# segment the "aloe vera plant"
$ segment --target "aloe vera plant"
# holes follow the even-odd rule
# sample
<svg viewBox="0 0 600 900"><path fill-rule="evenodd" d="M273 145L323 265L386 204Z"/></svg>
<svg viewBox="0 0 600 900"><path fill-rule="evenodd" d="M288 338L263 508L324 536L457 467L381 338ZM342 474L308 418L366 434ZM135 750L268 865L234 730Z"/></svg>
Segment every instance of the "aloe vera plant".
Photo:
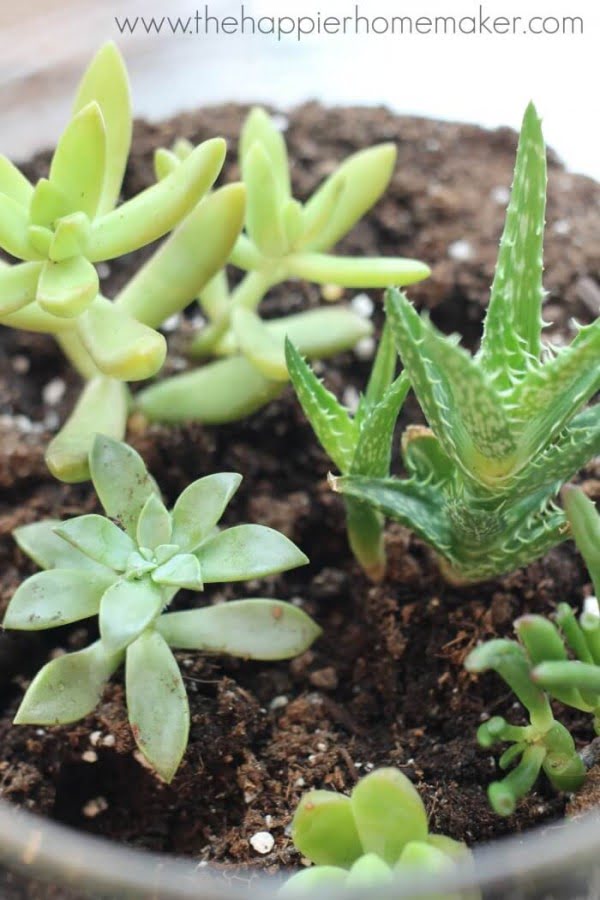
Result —
<svg viewBox="0 0 600 900"><path fill-rule="evenodd" d="M347 308L322 308L264 322L259 313L260 302L273 286L294 277L344 287L385 287L391 284L409 285L428 276L429 270L423 263L397 258L350 258L333 255L330 250L381 197L392 176L396 153L394 145L385 144L357 153L345 161L304 205L293 197L287 151L284 139L272 120L262 109L254 109L247 118L240 140L240 166L247 193L245 231L238 239L228 262L247 273L234 290L230 290L226 270L220 271L200 293L200 306L208 322L189 350L195 358L224 357L196 370L163 381L144 390L138 398L141 410L151 419L170 421L193 419L215 423L230 421L251 413L280 393L288 378L284 347L286 335L309 359L322 359L352 347L372 330L370 324ZM187 158L189 147L180 141L173 151L159 150L155 164L158 178L171 178Z"/></svg>
<svg viewBox="0 0 600 900"><path fill-rule="evenodd" d="M244 224L245 190L241 184L231 185L202 200L220 172L225 154L225 141L215 138L190 151L188 158L167 179L117 206L130 146L132 126L128 78L123 62L114 44L106 44L97 54L80 83L71 119L56 148L48 176L33 185L5 158L0 156L0 247L24 262L15 266L0 264L0 324L53 334L68 358L87 383L73 416L48 449L47 461L53 473L66 482L88 478L87 458L93 434L100 430L119 438L123 437L129 397L123 382L143 380L157 373L165 360L166 342L156 329L170 316L184 308L224 264ZM96 264L122 255L150 243L175 228L172 236L112 302L101 296Z"/></svg>
<svg viewBox="0 0 600 900"><path fill-rule="evenodd" d="M3 627L28 631L52 628L98 615L100 639L85 649L55 658L45 665L30 684L15 718L15 724L61 724L76 721L94 710L106 682L124 661L128 712L135 741L148 762L167 782L173 778L188 744L189 712L185 687L172 648L235 655L248 659L271 660L288 658L303 652L321 632L314 622L297 606L272 599L255 598L183 611L163 613L180 589L201 592L206 584L259 578L306 564L308 560L292 542L272 529L257 525L239 525L218 532L216 525L242 478L233 472L210 475L193 482L182 494L169 512L137 452L125 444L99 434L89 455L92 480L107 517L89 514L62 522L48 521L25 526L14 532L18 545L45 570L25 580L10 600Z"/></svg>
<svg viewBox="0 0 600 900"><path fill-rule="evenodd" d="M403 457L410 478L368 478L351 474L335 480L334 489L406 524L437 550L448 578L457 582L480 581L526 564L569 536L564 514L552 501L563 484L600 450L600 405L583 408L600 387L600 319L580 330L570 346L560 348L542 344L542 259L546 188L546 157L540 121L532 105L525 114L519 146L513 189L480 350L473 359L454 339L443 336L426 317L420 317L403 294L390 290L386 303L388 321L405 368L431 429L410 428L403 439Z"/></svg>
<svg viewBox="0 0 600 900"><path fill-rule="evenodd" d="M314 790L304 795L296 811L292 824L292 839L298 851L314 863L312 867L293 875L282 888L280 896L305 896L309 890L324 891L337 888L377 888L419 875L439 877L442 881L452 875L457 863L470 862L470 853L465 844L445 836L430 833L425 808L415 787L398 769L384 768L370 773L358 782L349 797L332 791ZM474 900L480 895L470 892L469 899ZM452 900L460 900L459 895L451 894Z"/></svg>
<svg viewBox="0 0 600 900"><path fill-rule="evenodd" d="M301 405L322 446L341 473L371 478L385 477L389 475L395 425L410 385L408 377L404 373L395 378L397 356L390 329L385 327L365 393L361 396L355 417L351 415L321 383L290 341L286 339L286 359L291 381ZM348 497L346 501L347 531L350 544L356 558L368 575L375 581L380 580L385 573L386 561L383 536L384 524L382 515L367 503Z"/></svg>

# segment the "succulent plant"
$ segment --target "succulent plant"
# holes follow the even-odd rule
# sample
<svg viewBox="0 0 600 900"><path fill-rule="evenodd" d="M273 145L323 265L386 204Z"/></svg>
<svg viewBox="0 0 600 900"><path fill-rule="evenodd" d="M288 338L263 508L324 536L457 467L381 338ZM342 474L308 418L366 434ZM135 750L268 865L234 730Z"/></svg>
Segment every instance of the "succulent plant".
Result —
<svg viewBox="0 0 600 900"><path fill-rule="evenodd" d="M284 347L286 335L309 359L321 359L351 348L371 331L371 325L348 308L321 308L264 322L258 313L261 300L273 286L292 278L341 287L385 287L391 284L408 285L426 278L430 271L423 263L397 258L352 258L332 255L329 251L381 197L392 176L397 151L392 144L379 145L349 157L303 206L293 197L286 144L271 118L261 108L252 110L242 130L239 153L242 176L247 189L246 230L238 239L228 261L248 273L232 292L223 270L200 292L200 305L209 322L193 343L190 352L197 358L216 356L222 359L146 388L138 398L141 410L151 419L171 422L189 418L217 424L246 416L279 394L288 378ZM172 151L160 150L155 160L158 177L171 178L187 157L189 146L180 141Z"/></svg>
<svg viewBox="0 0 600 900"><path fill-rule="evenodd" d="M448 578L460 583L485 579L525 565L568 537L564 514L552 501L563 484L600 450L600 405L584 408L600 387L600 319L580 329L570 347L542 346L542 254L546 188L546 160L541 124L532 105L525 114L519 146L514 184L480 351L473 359L453 338L443 336L426 317L420 317L399 290L389 291L386 304L388 321L405 368L430 428L410 427L403 439L403 457L410 478L367 478L354 474L334 480L335 489L407 525L436 549Z"/></svg>
<svg viewBox="0 0 600 900"><path fill-rule="evenodd" d="M164 612L180 589L201 592L206 584L247 580L285 571L309 562L302 552L282 534L260 525L239 525L218 532L216 525L242 478L234 473L212 474L190 484L169 513L139 454L125 444L99 434L89 455L92 481L107 516L85 515L62 522L50 521L25 526L14 532L18 545L45 570L25 580L11 599L4 620L4 628L38 631L98 616L100 638L86 649L54 658L41 669L27 690L15 719L15 724L64 724L83 718L94 709L110 676L125 662L128 713L136 743L148 762L167 782L173 778L188 744L189 712L184 683L171 648L234 655L249 659L272 660L292 657L304 651L321 631L299 607L276 600L256 598L176 612Z"/></svg>

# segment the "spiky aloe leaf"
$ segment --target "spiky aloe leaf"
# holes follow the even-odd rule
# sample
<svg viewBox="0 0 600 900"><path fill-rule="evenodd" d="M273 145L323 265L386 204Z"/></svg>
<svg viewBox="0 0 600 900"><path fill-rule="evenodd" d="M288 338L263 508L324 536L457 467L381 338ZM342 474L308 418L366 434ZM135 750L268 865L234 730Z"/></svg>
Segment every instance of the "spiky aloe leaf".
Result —
<svg viewBox="0 0 600 900"><path fill-rule="evenodd" d="M373 406L383 399L386 392L393 381L397 365L397 352L393 334L387 321L383 329L364 396L368 406Z"/></svg>
<svg viewBox="0 0 600 900"><path fill-rule="evenodd" d="M403 372L387 390L382 398L370 411L362 424L351 466L350 473L354 475L367 475L371 477L386 477L389 473L394 432L399 413L410 387L409 377Z"/></svg>
<svg viewBox="0 0 600 900"><path fill-rule="evenodd" d="M500 389L510 388L515 379L523 378L532 364L539 362L541 349L541 310L544 294L542 281L543 273L543 245L545 218L547 172L545 147L540 120L532 103L525 113L518 150L513 188L498 260L479 358L482 365Z"/></svg>
<svg viewBox="0 0 600 900"><path fill-rule="evenodd" d="M324 449L341 472L350 472L358 438L358 429L346 410L322 384L302 358L292 343L286 339L286 358L289 374L302 407Z"/></svg>

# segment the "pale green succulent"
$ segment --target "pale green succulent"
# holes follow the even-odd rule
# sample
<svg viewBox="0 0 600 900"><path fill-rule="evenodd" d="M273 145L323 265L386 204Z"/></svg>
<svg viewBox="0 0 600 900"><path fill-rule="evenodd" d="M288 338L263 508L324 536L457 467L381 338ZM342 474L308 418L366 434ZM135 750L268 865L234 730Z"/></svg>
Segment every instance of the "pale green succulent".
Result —
<svg viewBox="0 0 600 900"><path fill-rule="evenodd" d="M242 478L232 473L212 474L194 482L183 492L170 513L163 504L157 488L138 454L126 444L98 435L89 456L93 483L107 516L86 515L62 522L50 521L18 528L14 535L20 547L45 570L29 578L16 590L5 615L4 628L38 631L98 616L100 639L83 650L55 658L42 668L27 690L15 719L16 724L64 724L80 719L95 709L109 676L125 661L128 715L138 747L155 770L168 782L174 775L188 744L189 710L184 683L171 648L236 655L246 659L271 660L290 658L306 650L321 631L299 607L276 600L254 598L179 612L163 613L180 589L202 591L207 584L260 578L307 564L307 558L290 540L272 529L257 525L238 525L219 532L215 527Z"/></svg>
<svg viewBox="0 0 600 900"><path fill-rule="evenodd" d="M438 551L447 575L456 582L474 581L499 575L532 561L569 536L563 512L552 503L556 493L574 473L600 451L600 405L584 408L600 387L600 319L581 329L569 347L542 346L542 256L546 190L546 157L540 122L532 105L525 115L519 148L514 185L480 351L473 359L454 339L443 336L426 317L420 317L400 291L389 291L386 304L388 320L406 371L431 429L413 428L406 433L402 448L409 479L375 479L352 475L335 480L335 489L409 526Z"/></svg>
<svg viewBox="0 0 600 900"><path fill-rule="evenodd" d="M215 423L235 420L257 409L279 394L288 378L284 347L286 335L309 359L325 358L353 347L372 331L371 324L346 307L318 309L264 322L259 315L260 302L272 287L287 280L301 278L315 283L357 288L412 284L428 276L429 268L420 262L398 258L352 258L333 255L329 252L381 197L392 176L397 151L393 144L383 144L350 156L303 205L293 197L286 143L270 117L261 109L252 110L242 130L239 152L240 166L247 191L246 230L238 239L228 261L248 273L232 292L225 271L220 272L200 293L200 307L209 321L189 350L194 357L216 356L225 358L145 389L137 398L141 409L149 418L164 421L191 419ZM173 151L161 150L156 154L157 177L170 178L186 158L190 148L180 141Z"/></svg>
<svg viewBox="0 0 600 900"><path fill-rule="evenodd" d="M93 434L99 430L119 438L124 436L129 394L123 382L142 380L157 374L166 357L166 339L156 329L168 318L185 307L225 263L243 226L246 189L240 184L231 185L202 200L221 170L226 144L218 138L191 149L186 161L169 177L117 207L131 140L132 125L127 72L116 46L107 43L97 54L80 83L71 119L54 153L48 179L40 179L34 187L6 158L0 157L0 247L26 262L11 266L0 263L0 324L52 334L87 384L73 416L48 449L47 461L52 473L66 482L88 479L87 457ZM173 234L112 302L101 295L95 263L120 256L156 240L174 228Z"/></svg>
<svg viewBox="0 0 600 900"><path fill-rule="evenodd" d="M371 773L359 781L349 797L332 791L314 790L304 795L296 811L292 824L292 838L297 850L315 865L292 876L280 891L280 897L306 896L309 891L324 892L338 888L369 889L402 883L402 879L428 875L440 878L440 896L452 900L461 900L458 894L449 895L443 891L444 879L452 876L457 863L469 863L471 857L467 845L442 835L430 834L427 815L419 794L407 777L396 768L382 768ZM480 894L469 892L468 900L476 900Z"/></svg>

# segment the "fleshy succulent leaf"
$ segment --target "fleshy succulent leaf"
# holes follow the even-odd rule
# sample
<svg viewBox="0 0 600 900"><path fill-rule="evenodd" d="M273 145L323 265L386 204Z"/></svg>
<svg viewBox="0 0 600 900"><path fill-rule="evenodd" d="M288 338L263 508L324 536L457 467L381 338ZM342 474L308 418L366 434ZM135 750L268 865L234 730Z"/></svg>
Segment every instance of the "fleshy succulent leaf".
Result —
<svg viewBox="0 0 600 900"><path fill-rule="evenodd" d="M22 308L35 301L37 293L37 287L42 268L40 263L29 262L19 265L0 267L0 316L5 316Z"/></svg>
<svg viewBox="0 0 600 900"><path fill-rule="evenodd" d="M42 309L53 315L68 319L79 316L90 304L99 292L99 279L95 267L82 256L75 256L60 262L46 261L43 265L37 288L37 301Z"/></svg>
<svg viewBox="0 0 600 900"><path fill-rule="evenodd" d="M41 630L74 622L96 615L99 609L102 596L114 581L114 577L86 570L62 569L50 569L31 576L21 584L11 599L4 620L4 627L22 630Z"/></svg>
<svg viewBox="0 0 600 900"><path fill-rule="evenodd" d="M194 482L185 489L176 502L172 512L173 533L172 538L183 552L193 552L211 533L220 520L223 513L241 483L241 476L235 473L217 473L200 479Z"/></svg>
<svg viewBox="0 0 600 900"><path fill-rule="evenodd" d="M284 349L283 341L277 339L258 315L250 309L237 308L232 315L232 328L244 356L267 378L284 382L288 381L288 373Z"/></svg>
<svg viewBox="0 0 600 900"><path fill-rule="evenodd" d="M330 791L317 790L309 792L302 797L292 821L292 837L297 850L318 866L340 866L347 869L362 855L363 849L354 817L350 798Z"/></svg>
<svg viewBox="0 0 600 900"><path fill-rule="evenodd" d="M92 101L76 113L61 136L53 157L49 177L50 184L56 187L66 198L69 212L82 212L92 217L96 214L103 191L106 161L106 134L101 110L97 102Z"/></svg>
<svg viewBox="0 0 600 900"><path fill-rule="evenodd" d="M107 568L95 562L55 533L56 529L63 524L58 520L46 520L21 526L13 531L13 536L20 549L39 565L43 569L72 569L93 571L106 575L110 574Z"/></svg>
<svg viewBox="0 0 600 900"><path fill-rule="evenodd" d="M172 526L170 514L158 496L152 492L148 497L140 513L138 521L136 534L138 546L154 550L160 545L168 544L171 539Z"/></svg>
<svg viewBox="0 0 600 900"><path fill-rule="evenodd" d="M313 253L302 253L289 257L286 264L290 275L319 284L333 284L350 288L386 288L393 284L407 286L423 280L431 274L428 266L415 260L394 257L356 258Z"/></svg>
<svg viewBox="0 0 600 900"><path fill-rule="evenodd" d="M249 236L261 252L267 257L277 258L287 253L288 247L283 217L282 197L277 176L273 169L269 155L262 145L255 142L242 159L242 173L247 192L246 225Z"/></svg>
<svg viewBox="0 0 600 900"><path fill-rule="evenodd" d="M91 514L75 518L60 524L55 530L56 534L81 551L84 555L101 564L118 572L125 571L129 557L135 550L136 546L132 539L109 519L95 514Z"/></svg>
<svg viewBox="0 0 600 900"><path fill-rule="evenodd" d="M259 525L240 525L229 528L204 542L197 551L205 583L232 581L240 581L268 576L307 564L309 560L290 540L280 533L268 527Z"/></svg>
<svg viewBox="0 0 600 900"><path fill-rule="evenodd" d="M99 622L102 641L108 653L116 653L126 648L149 626L160 613L165 601L164 591L148 577L137 579L119 579L102 596L99 613Z"/></svg>
<svg viewBox="0 0 600 900"><path fill-rule="evenodd" d="M153 767L166 782L170 782L178 768L186 748L188 740L190 719L187 695L179 667L171 651L161 635L149 629L127 648L126 669L126 689L128 713L135 739L140 750Z"/></svg>
<svg viewBox="0 0 600 900"><path fill-rule="evenodd" d="M94 441L90 455L90 468L93 484L107 516L114 519L129 535L135 539L138 520L141 512L150 495L156 493L156 488L139 454L129 446L105 435L98 434Z"/></svg>
<svg viewBox="0 0 600 900"><path fill-rule="evenodd" d="M190 553L176 555L155 569L151 574L152 579L155 583L169 587L174 587L197 591L203 590L203 584L201 568L197 557Z"/></svg>
<svg viewBox="0 0 600 900"><path fill-rule="evenodd" d="M16 166L5 156L0 154L0 193L7 196L24 208L28 208L30 203L33 192L33 188L30 182Z"/></svg>
<svg viewBox="0 0 600 900"><path fill-rule="evenodd" d="M290 176L288 156L284 137L276 127L272 118L262 109L257 107L252 109L245 121L240 138L239 155L243 162L256 142L266 151L278 189L282 199L290 195Z"/></svg>

